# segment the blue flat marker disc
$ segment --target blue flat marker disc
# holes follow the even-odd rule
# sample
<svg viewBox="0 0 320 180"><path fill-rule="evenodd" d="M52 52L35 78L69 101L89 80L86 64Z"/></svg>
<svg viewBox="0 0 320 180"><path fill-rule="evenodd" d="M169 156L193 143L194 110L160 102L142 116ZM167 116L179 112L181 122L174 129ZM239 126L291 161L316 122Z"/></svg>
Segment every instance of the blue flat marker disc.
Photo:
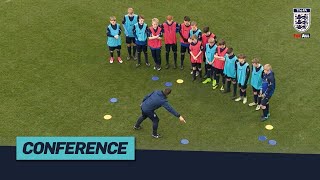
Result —
<svg viewBox="0 0 320 180"><path fill-rule="evenodd" d="M267 140L267 137L265 136L259 136L258 139L259 141L263 141Z"/></svg>
<svg viewBox="0 0 320 180"><path fill-rule="evenodd" d="M155 81L159 80L159 77L155 76L154 77L153 75L152 80Z"/></svg>
<svg viewBox="0 0 320 180"><path fill-rule="evenodd" d="M167 87L171 87L172 85L172 83L170 82L166 82L165 85Z"/></svg>
<svg viewBox="0 0 320 180"><path fill-rule="evenodd" d="M269 144L274 146L275 145L278 143L274 140L269 140L268 144L269 142Z"/></svg>
<svg viewBox="0 0 320 180"><path fill-rule="evenodd" d="M116 98L112 98L111 97L110 102L114 103L118 101L118 99Z"/></svg>
<svg viewBox="0 0 320 180"><path fill-rule="evenodd" d="M180 142L182 143L180 144L188 144L190 142L186 139L182 139Z"/></svg>

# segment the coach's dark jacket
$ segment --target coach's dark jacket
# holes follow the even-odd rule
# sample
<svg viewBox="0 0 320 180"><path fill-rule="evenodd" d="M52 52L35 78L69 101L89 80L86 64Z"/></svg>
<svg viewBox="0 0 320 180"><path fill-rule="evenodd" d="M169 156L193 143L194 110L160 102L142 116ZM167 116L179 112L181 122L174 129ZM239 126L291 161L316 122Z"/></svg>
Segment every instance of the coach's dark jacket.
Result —
<svg viewBox="0 0 320 180"><path fill-rule="evenodd" d="M163 92L159 90L157 91L155 91L149 94L144 98L142 103L141 106L142 111L147 113L154 112L154 111L162 106L163 107L172 114L177 117L178 117L181 115L173 109L170 105L167 100L167 98Z"/></svg>

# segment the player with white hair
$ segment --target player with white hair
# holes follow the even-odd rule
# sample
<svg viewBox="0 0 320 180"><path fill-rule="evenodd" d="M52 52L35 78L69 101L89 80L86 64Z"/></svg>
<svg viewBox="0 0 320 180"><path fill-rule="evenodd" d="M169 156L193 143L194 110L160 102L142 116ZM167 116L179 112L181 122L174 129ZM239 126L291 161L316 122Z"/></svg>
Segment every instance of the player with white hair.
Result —
<svg viewBox="0 0 320 180"><path fill-rule="evenodd" d="M275 90L275 78L274 73L270 64L265 64L264 67L264 75L262 81L262 96L261 107L263 111L263 115L261 117L261 121L265 121L266 120L270 117L269 104L270 99L272 96Z"/></svg>
<svg viewBox="0 0 320 180"><path fill-rule="evenodd" d="M127 46L128 54L127 60L129 60L133 58L135 60L137 59L136 52L136 46L135 37L133 32L133 28L136 23L138 23L139 18L138 15L134 14L134 12L133 8L128 8L128 14L124 16L124 18L122 22L125 33L126 38L126 42ZM132 52L133 49L133 53ZM133 56L131 55L133 54Z"/></svg>
<svg viewBox="0 0 320 180"><path fill-rule="evenodd" d="M150 47L153 59L154 59L155 64L154 69L158 70L159 72L161 69L161 50L162 42L163 30L159 25L159 21L157 18L153 18L152 21L152 26L148 28L148 46Z"/></svg>

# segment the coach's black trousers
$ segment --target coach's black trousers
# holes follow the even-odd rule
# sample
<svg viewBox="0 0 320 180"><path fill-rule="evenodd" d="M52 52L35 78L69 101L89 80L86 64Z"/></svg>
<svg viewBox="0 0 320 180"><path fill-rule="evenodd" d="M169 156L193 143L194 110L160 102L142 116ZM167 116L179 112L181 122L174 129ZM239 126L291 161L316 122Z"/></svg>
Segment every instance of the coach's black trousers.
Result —
<svg viewBox="0 0 320 180"><path fill-rule="evenodd" d="M138 127L140 127L141 123L147 118L151 119L153 123L153 135L157 135L157 131L159 122L159 118L158 117L154 111L150 112L145 112L142 110L141 109L142 113L142 114L138 119L135 126Z"/></svg>

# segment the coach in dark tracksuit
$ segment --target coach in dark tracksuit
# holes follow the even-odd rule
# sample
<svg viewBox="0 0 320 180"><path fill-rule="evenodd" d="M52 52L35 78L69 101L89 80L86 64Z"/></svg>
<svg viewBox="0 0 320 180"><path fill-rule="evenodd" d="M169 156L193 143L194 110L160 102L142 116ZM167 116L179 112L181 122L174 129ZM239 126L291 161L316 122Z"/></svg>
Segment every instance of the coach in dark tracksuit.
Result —
<svg viewBox="0 0 320 180"><path fill-rule="evenodd" d="M275 77L270 64L266 64L265 66L264 64L264 75L262 81L262 96L261 107L263 111L263 115L261 117L261 121L267 121L270 116L269 105L269 101L273 94L275 90Z"/></svg>
<svg viewBox="0 0 320 180"><path fill-rule="evenodd" d="M185 121L183 117L171 107L167 100L167 96L171 93L171 88L167 88L163 91L158 90L149 94L145 97L144 98L142 102L141 107L142 114L137 121L134 127L135 131L141 129L141 124L146 118L150 118L152 120L153 124L153 132L152 137L157 138L161 137L160 136L157 132L158 127L159 119L157 115L154 111L161 107L161 106L165 108L168 111L175 116L180 118L179 119L180 121L185 123Z"/></svg>

